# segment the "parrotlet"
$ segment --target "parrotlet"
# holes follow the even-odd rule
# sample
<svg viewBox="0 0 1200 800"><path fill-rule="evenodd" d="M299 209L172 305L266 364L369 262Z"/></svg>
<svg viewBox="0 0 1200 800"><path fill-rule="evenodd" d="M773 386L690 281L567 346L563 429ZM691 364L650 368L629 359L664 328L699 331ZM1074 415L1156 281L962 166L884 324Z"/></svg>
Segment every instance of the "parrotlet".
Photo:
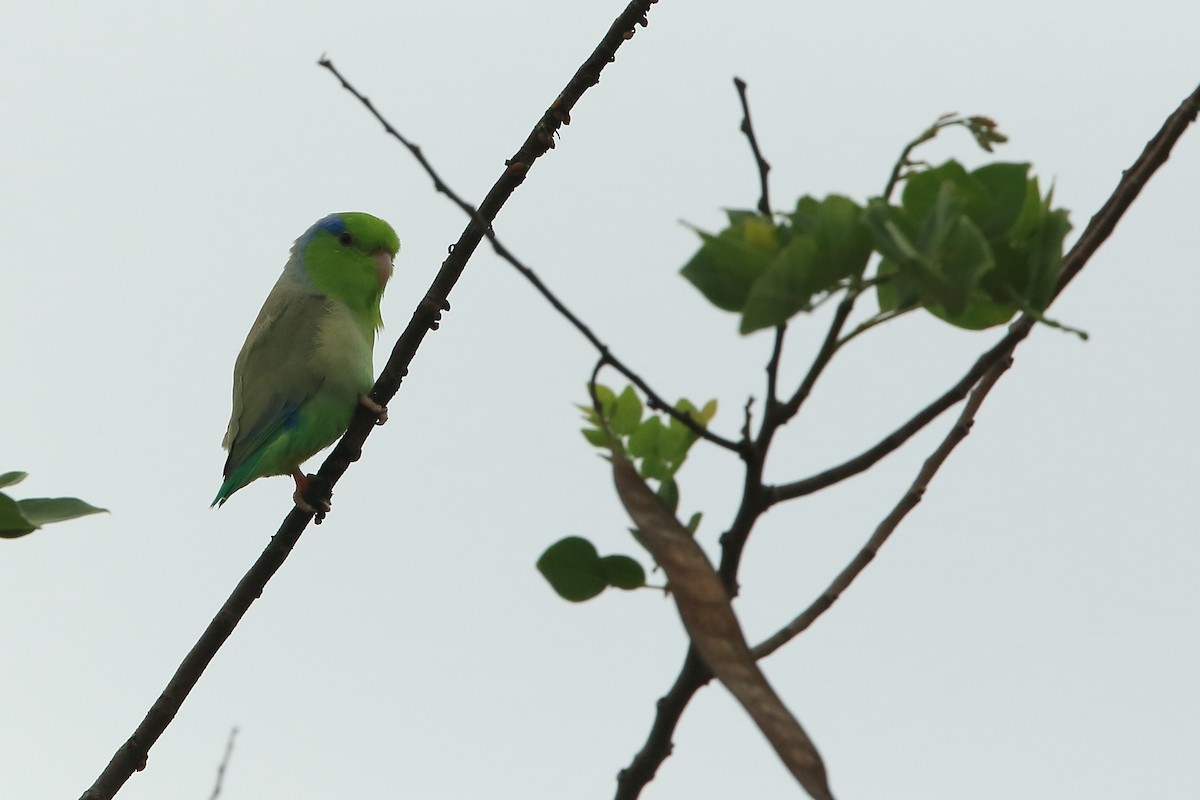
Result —
<svg viewBox="0 0 1200 800"><path fill-rule="evenodd" d="M228 452L222 485L211 505L222 505L231 495L259 477L291 474L296 481L295 503L303 509L314 510L303 497L309 483L299 465L343 435L359 403L369 408L382 423L387 411L367 396L374 379L372 356L375 334L382 326L380 304L400 243L390 224L368 213L348 212L329 215L312 225L294 244L284 270L268 296L239 353L234 368L231 417L222 445Z"/></svg>

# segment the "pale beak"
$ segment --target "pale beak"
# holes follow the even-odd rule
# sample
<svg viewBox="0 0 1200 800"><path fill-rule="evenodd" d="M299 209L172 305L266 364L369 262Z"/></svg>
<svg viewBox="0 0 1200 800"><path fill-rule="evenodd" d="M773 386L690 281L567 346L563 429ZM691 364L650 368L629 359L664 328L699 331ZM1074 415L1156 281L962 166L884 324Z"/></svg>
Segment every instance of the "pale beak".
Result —
<svg viewBox="0 0 1200 800"><path fill-rule="evenodd" d="M371 255L377 265L377 277L380 287L383 288L393 273L393 258L391 254L384 250L378 250Z"/></svg>

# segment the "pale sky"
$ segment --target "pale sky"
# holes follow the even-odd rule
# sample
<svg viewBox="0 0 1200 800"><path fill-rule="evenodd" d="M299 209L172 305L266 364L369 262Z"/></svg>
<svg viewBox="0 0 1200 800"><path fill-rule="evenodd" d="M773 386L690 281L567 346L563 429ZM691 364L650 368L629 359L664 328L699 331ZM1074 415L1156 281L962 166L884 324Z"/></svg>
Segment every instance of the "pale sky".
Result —
<svg viewBox="0 0 1200 800"><path fill-rule="evenodd" d="M294 239L327 212L365 210L391 221L402 241L375 361L378 368L466 220L316 61L326 53L433 162L460 194L476 203L621 8L620 2L307 3L153 2L7 4L0 29L0 206L5 396L1 469L31 472L14 496L76 495L112 511L0 545L0 798L77 798L130 733L290 507L290 480L262 479L216 511L233 360ZM1193 130L1050 315L1090 332L1091 340L1038 329L985 404L974 430L867 572L812 629L762 665L818 746L839 799L1184 798L1195 794L1200 730L1197 490L1195 186L1200 175L1200 131ZM594 353L512 269L481 247L360 461L342 479L327 524L308 530L120 796L125 800L208 797L230 728L241 728L221 798L606 798L648 731L656 701L676 677L686 642L673 604L654 592L609 593L581 606L560 601L533 567L544 547L569 534L652 563L631 537L604 464L577 431ZM574 111L571 124L498 217L497 234L663 396L720 401L714 429L735 438L747 395L760 397L771 335L737 336L737 318L713 308L677 273L699 242L680 220L716 230L724 207L752 207L759 191L731 78L746 79L779 210L805 194L877 195L901 146L943 112L989 114L1012 139L992 158L1031 162L1080 231L1161 123L1200 80L1196 4L1174 0L1121 4L1021 0L1011 4L664 0ZM1003 331L967 333L915 314L879 330L841 355L772 454L768 480L796 480L860 452L955 381ZM867 475L773 511L750 538L736 609L752 643L772 633L817 596L896 501L952 419L948 416ZM643 798L797 797L800 790L725 690L709 685L684 714L671 756ZM705 512L698 538L713 558L739 496L739 461L700 444L680 474L682 515ZM782 374L796 382L827 323L822 315L793 324ZM986 160L963 132L947 131L923 157Z"/></svg>

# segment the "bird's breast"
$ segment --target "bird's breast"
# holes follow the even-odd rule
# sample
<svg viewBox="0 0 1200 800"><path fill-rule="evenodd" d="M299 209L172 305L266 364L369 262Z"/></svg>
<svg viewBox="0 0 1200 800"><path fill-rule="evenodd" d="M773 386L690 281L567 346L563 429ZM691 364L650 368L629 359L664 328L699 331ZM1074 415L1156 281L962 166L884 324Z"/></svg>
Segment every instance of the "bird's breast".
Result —
<svg viewBox="0 0 1200 800"><path fill-rule="evenodd" d="M357 395L368 391L373 382L372 353L374 332L364 328L348 308L340 304L331 304L328 314L318 327L313 356L314 366L324 377L328 389L330 383L347 384L346 389Z"/></svg>

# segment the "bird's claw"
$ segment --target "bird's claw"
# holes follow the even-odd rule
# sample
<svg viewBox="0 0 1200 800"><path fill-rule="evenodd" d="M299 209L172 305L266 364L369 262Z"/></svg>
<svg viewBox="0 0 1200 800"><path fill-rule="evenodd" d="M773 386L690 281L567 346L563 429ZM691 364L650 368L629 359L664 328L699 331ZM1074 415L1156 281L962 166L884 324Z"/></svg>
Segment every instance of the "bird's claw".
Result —
<svg viewBox="0 0 1200 800"><path fill-rule="evenodd" d="M331 500L332 488L326 480L317 475L305 475L297 469L293 474L296 484L296 489L293 495L294 504L303 512L314 514L316 524L321 524L326 514L331 511Z"/></svg>
<svg viewBox="0 0 1200 800"><path fill-rule="evenodd" d="M359 397L359 403L369 411L376 416L375 425L382 425L386 423L388 419L388 413L386 407L378 403L368 396L364 394Z"/></svg>

